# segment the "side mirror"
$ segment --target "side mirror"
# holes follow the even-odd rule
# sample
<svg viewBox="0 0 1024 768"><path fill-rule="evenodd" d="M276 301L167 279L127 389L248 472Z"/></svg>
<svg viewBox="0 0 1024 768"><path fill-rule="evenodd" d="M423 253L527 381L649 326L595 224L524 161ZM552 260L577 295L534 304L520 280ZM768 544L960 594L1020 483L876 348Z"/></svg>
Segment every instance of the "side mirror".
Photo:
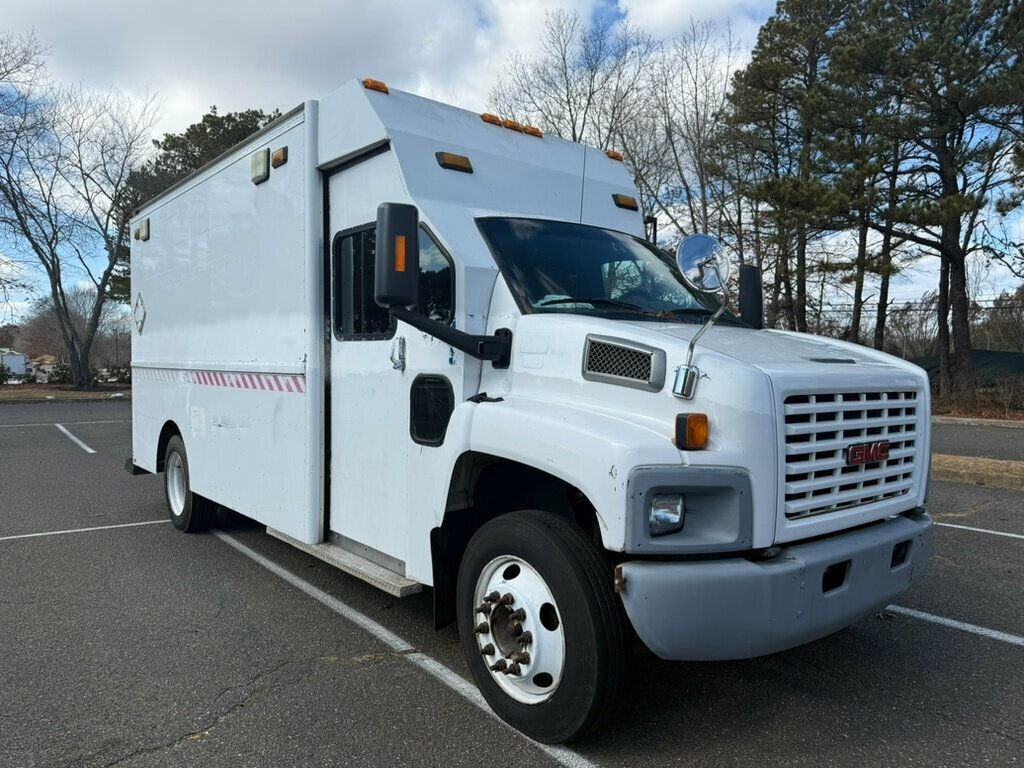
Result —
<svg viewBox="0 0 1024 768"><path fill-rule="evenodd" d="M383 203L378 206L376 229L375 286L375 300L378 305L389 309L393 307L403 308L416 306L418 299L419 271L418 212L414 205L398 203Z"/></svg>
<svg viewBox="0 0 1024 768"><path fill-rule="evenodd" d="M682 240L677 249L676 261L683 278L691 288L702 292L717 293L726 292L731 266L728 256L718 240L708 234L691 234Z"/></svg>

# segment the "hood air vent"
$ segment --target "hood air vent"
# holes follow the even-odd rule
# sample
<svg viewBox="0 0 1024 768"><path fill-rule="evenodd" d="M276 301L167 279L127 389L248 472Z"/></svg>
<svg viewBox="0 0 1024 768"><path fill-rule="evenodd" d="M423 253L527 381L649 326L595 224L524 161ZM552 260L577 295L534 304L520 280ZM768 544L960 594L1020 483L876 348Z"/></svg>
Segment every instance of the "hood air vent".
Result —
<svg viewBox="0 0 1024 768"><path fill-rule="evenodd" d="M666 365L664 351L625 340L588 334L584 351L582 375L584 379L653 391L660 391L664 385Z"/></svg>

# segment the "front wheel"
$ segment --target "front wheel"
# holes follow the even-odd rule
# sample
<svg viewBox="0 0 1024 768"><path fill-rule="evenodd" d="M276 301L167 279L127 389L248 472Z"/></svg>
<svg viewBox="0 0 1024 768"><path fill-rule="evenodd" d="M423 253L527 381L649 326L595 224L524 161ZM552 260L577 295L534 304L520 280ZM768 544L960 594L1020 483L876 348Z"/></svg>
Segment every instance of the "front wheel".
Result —
<svg viewBox="0 0 1024 768"><path fill-rule="evenodd" d="M460 567L458 590L458 620L463 648L473 675L486 700L500 717L538 742L563 743L577 739L600 725L613 709L623 681L626 650L623 611L612 589L612 573L594 544L574 524L545 512L521 511L498 517L482 527L469 542Z"/></svg>
<svg viewBox="0 0 1024 768"><path fill-rule="evenodd" d="M171 521L180 531L193 532L203 530L209 525L212 515L213 504L206 499L195 494L191 490L188 459L183 440L177 434L169 439L164 458L164 474L165 496Z"/></svg>

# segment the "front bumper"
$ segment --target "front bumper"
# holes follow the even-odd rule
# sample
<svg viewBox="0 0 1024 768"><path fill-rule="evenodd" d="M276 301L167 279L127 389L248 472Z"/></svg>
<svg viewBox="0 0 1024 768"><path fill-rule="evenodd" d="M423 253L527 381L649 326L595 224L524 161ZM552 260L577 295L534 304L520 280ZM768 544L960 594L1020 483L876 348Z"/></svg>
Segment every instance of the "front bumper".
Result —
<svg viewBox="0 0 1024 768"><path fill-rule="evenodd" d="M741 558L692 561L631 561L621 564L622 596L627 614L641 639L659 657L676 660L716 660L748 658L777 652L824 637L874 613L892 602L922 575L932 550L932 520L921 510L828 538L785 547L777 558L757 562Z"/></svg>

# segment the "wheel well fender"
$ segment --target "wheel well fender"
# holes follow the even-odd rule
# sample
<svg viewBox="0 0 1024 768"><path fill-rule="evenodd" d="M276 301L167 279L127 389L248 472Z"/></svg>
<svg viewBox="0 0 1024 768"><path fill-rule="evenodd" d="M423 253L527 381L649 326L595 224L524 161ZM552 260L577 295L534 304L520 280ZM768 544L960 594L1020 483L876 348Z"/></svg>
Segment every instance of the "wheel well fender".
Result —
<svg viewBox="0 0 1024 768"><path fill-rule="evenodd" d="M164 469L164 458L168 444L171 438L176 435L182 437L180 430L174 421L169 420L162 427L157 444L156 467L156 472L162 472Z"/></svg>
<svg viewBox="0 0 1024 768"><path fill-rule="evenodd" d="M473 451L466 451L457 459L452 473L446 511L441 525L433 529L430 536L433 577L433 591L435 627L439 629L452 623L456 617L455 600L460 563L467 544L475 532L487 522L506 513L523 509L541 510L573 522L600 544L601 536L595 507L581 490L567 481L541 469L509 458Z"/></svg>

